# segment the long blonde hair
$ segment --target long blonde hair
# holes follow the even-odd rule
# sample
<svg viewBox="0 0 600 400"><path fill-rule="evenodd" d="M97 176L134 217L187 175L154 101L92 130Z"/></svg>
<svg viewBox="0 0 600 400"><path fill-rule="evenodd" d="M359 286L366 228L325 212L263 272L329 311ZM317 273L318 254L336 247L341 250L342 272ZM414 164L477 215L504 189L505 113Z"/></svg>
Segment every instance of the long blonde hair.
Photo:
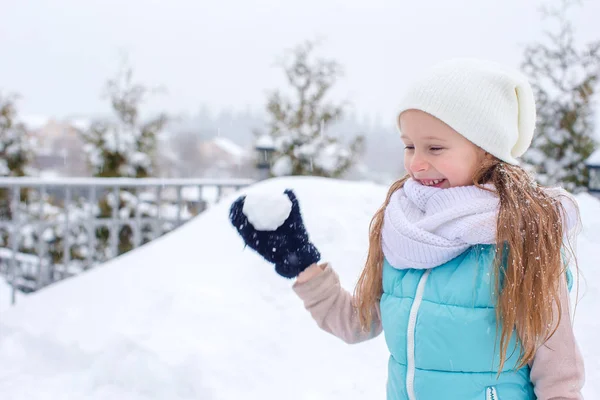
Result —
<svg viewBox="0 0 600 400"><path fill-rule="evenodd" d="M500 339L500 362L498 373L502 370L507 358L508 345L515 330L520 341L519 369L532 360L539 345L546 341L556 331L562 314L559 296L561 276L566 271L562 251L577 265L575 254L569 240L563 241L565 210L559 198L551 197L544 189L533 181L528 173L518 166L509 165L495 158L487 159L473 176L473 183L484 190L483 184L491 182L499 197L500 205L496 229L497 243L504 243L507 251L502 251L498 245L495 258L497 304L496 309ZM381 232L384 212L393 193L402 187L409 177L405 176L391 185L384 204L377 211L371 221L369 231L369 247L366 265L361 274L355 289L354 298L362 328L369 331L373 318L372 313L382 294L382 270L384 257L381 245Z"/></svg>

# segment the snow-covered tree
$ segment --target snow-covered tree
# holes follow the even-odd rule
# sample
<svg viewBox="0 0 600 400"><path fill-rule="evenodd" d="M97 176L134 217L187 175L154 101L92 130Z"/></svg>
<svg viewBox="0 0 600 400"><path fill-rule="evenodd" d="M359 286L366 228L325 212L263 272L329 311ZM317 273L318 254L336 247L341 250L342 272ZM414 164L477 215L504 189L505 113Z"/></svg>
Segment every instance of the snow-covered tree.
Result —
<svg viewBox="0 0 600 400"><path fill-rule="evenodd" d="M145 85L133 82L133 70L129 65L124 64L116 76L108 80L106 87L111 106L116 118L95 121L88 130L81 131L85 151L95 177L120 177L141 178L155 176L155 161L157 138L167 122L167 114L161 114L147 121L141 121L140 108L150 91ZM136 198L135 190L120 191L120 198L118 202L111 198L112 194L104 194L99 202L100 218L111 218L113 207L118 207L117 214L123 218L135 217L133 213L128 211L134 208L131 202ZM128 226L123 226L119 232L119 255L133 248L133 230ZM108 246L110 235L109 229L102 227L97 230L98 240Z"/></svg>
<svg viewBox="0 0 600 400"><path fill-rule="evenodd" d="M16 95L3 95L0 92L0 177L17 177L26 175L27 169L32 159L32 143L24 125L17 120L16 99ZM0 189L0 218L5 219L10 219L10 204L11 200L9 191L5 189ZM27 191L21 191L22 200L26 199Z"/></svg>
<svg viewBox="0 0 600 400"><path fill-rule="evenodd" d="M107 81L106 88L116 119L107 119L94 122L88 130L81 131L82 138L85 144L84 148L95 177L132 177L137 178L153 176L154 159L156 151L156 138L163 128L167 121L167 116L163 113L148 121L142 121L140 115L140 107L148 95L149 89L144 85L132 82L133 72L131 67L124 65L117 75Z"/></svg>
<svg viewBox="0 0 600 400"><path fill-rule="evenodd" d="M14 95L3 96L0 92L0 176L24 176L26 173L26 169L32 158L32 154L31 141L24 125L17 121L17 112L15 104L16 99Z"/></svg>
<svg viewBox="0 0 600 400"><path fill-rule="evenodd" d="M548 185L561 184L570 191L577 191L587 186L588 175L583 162L591 155L595 147L594 134L594 100L600 76L600 39L579 47L575 42L574 32L572 24L567 18L567 11L576 2L572 0L563 0L559 8L548 7L543 10L545 17L552 27L546 31L546 39L526 46L522 68L529 77L536 95L538 119L537 127L531 149L524 156L525 161L532 166L542 184Z"/></svg>
<svg viewBox="0 0 600 400"><path fill-rule="evenodd" d="M276 151L271 171L272 175L309 175L333 177L339 177L353 165L363 149L364 137L356 136L347 146L338 139L325 134L327 127L341 117L344 112L344 104L335 104L327 100L327 96L341 74L341 66L335 61L314 57L315 42L307 41L297 47L283 58L281 65L292 94L291 98L279 90L272 91L267 102L269 136L273 139Z"/></svg>

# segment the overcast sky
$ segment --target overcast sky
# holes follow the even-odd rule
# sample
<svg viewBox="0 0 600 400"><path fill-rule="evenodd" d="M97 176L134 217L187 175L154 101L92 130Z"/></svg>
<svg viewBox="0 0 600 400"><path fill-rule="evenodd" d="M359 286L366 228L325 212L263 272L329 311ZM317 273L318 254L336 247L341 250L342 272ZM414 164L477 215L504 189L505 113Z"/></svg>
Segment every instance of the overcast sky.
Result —
<svg viewBox="0 0 600 400"><path fill-rule="evenodd" d="M106 102L99 98L104 82L116 69L121 51L127 52L138 79L148 84L165 86L167 92L147 105L153 110L164 109L173 113L195 113L204 103L213 111L224 107L262 109L266 90L282 83L281 73L274 65L275 59L285 50L306 39L325 38L319 53L336 59L345 67L345 75L336 89L336 96L347 98L358 113L380 118L382 122L392 121L398 97L413 74L437 61L454 56L472 56L492 59L518 68L524 45L541 37L543 27L538 10L539 0L262 0L0 0L0 90L17 92L22 96L20 107L21 113L60 117L96 114L107 111ZM572 10L571 16L581 42L600 36L600 1L584 0L584 8Z"/></svg>

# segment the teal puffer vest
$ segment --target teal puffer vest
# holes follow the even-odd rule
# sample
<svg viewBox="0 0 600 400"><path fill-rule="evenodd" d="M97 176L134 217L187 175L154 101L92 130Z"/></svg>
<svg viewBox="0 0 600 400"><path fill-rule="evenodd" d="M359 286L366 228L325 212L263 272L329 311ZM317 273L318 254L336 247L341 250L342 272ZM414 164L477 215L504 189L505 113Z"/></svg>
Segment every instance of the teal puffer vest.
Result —
<svg viewBox="0 0 600 400"><path fill-rule="evenodd" d="M499 343L496 326L493 264L496 247L489 245L478 245L472 247L451 261L430 270L395 269L385 260L383 267L383 293L380 304L385 338L390 352L388 371L387 400L526 400L535 399L528 366L516 370L519 348L512 352L515 344L514 335L509 347L508 358L499 378L496 373L499 362Z"/></svg>

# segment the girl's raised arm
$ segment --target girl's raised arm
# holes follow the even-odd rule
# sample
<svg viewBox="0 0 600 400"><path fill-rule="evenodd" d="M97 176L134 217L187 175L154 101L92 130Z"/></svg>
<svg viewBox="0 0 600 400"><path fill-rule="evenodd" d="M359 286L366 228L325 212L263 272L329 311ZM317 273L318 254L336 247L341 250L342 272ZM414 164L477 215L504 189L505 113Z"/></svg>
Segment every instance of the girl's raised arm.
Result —
<svg viewBox="0 0 600 400"><path fill-rule="evenodd" d="M295 293L302 299L305 307L310 313L320 328L334 335L350 345L371 339L380 334L382 330L379 307L374 310L371 330L367 332L362 330L356 309L354 305L352 294L341 287L339 278L335 271L327 264L313 264L299 275L293 286Z"/></svg>

